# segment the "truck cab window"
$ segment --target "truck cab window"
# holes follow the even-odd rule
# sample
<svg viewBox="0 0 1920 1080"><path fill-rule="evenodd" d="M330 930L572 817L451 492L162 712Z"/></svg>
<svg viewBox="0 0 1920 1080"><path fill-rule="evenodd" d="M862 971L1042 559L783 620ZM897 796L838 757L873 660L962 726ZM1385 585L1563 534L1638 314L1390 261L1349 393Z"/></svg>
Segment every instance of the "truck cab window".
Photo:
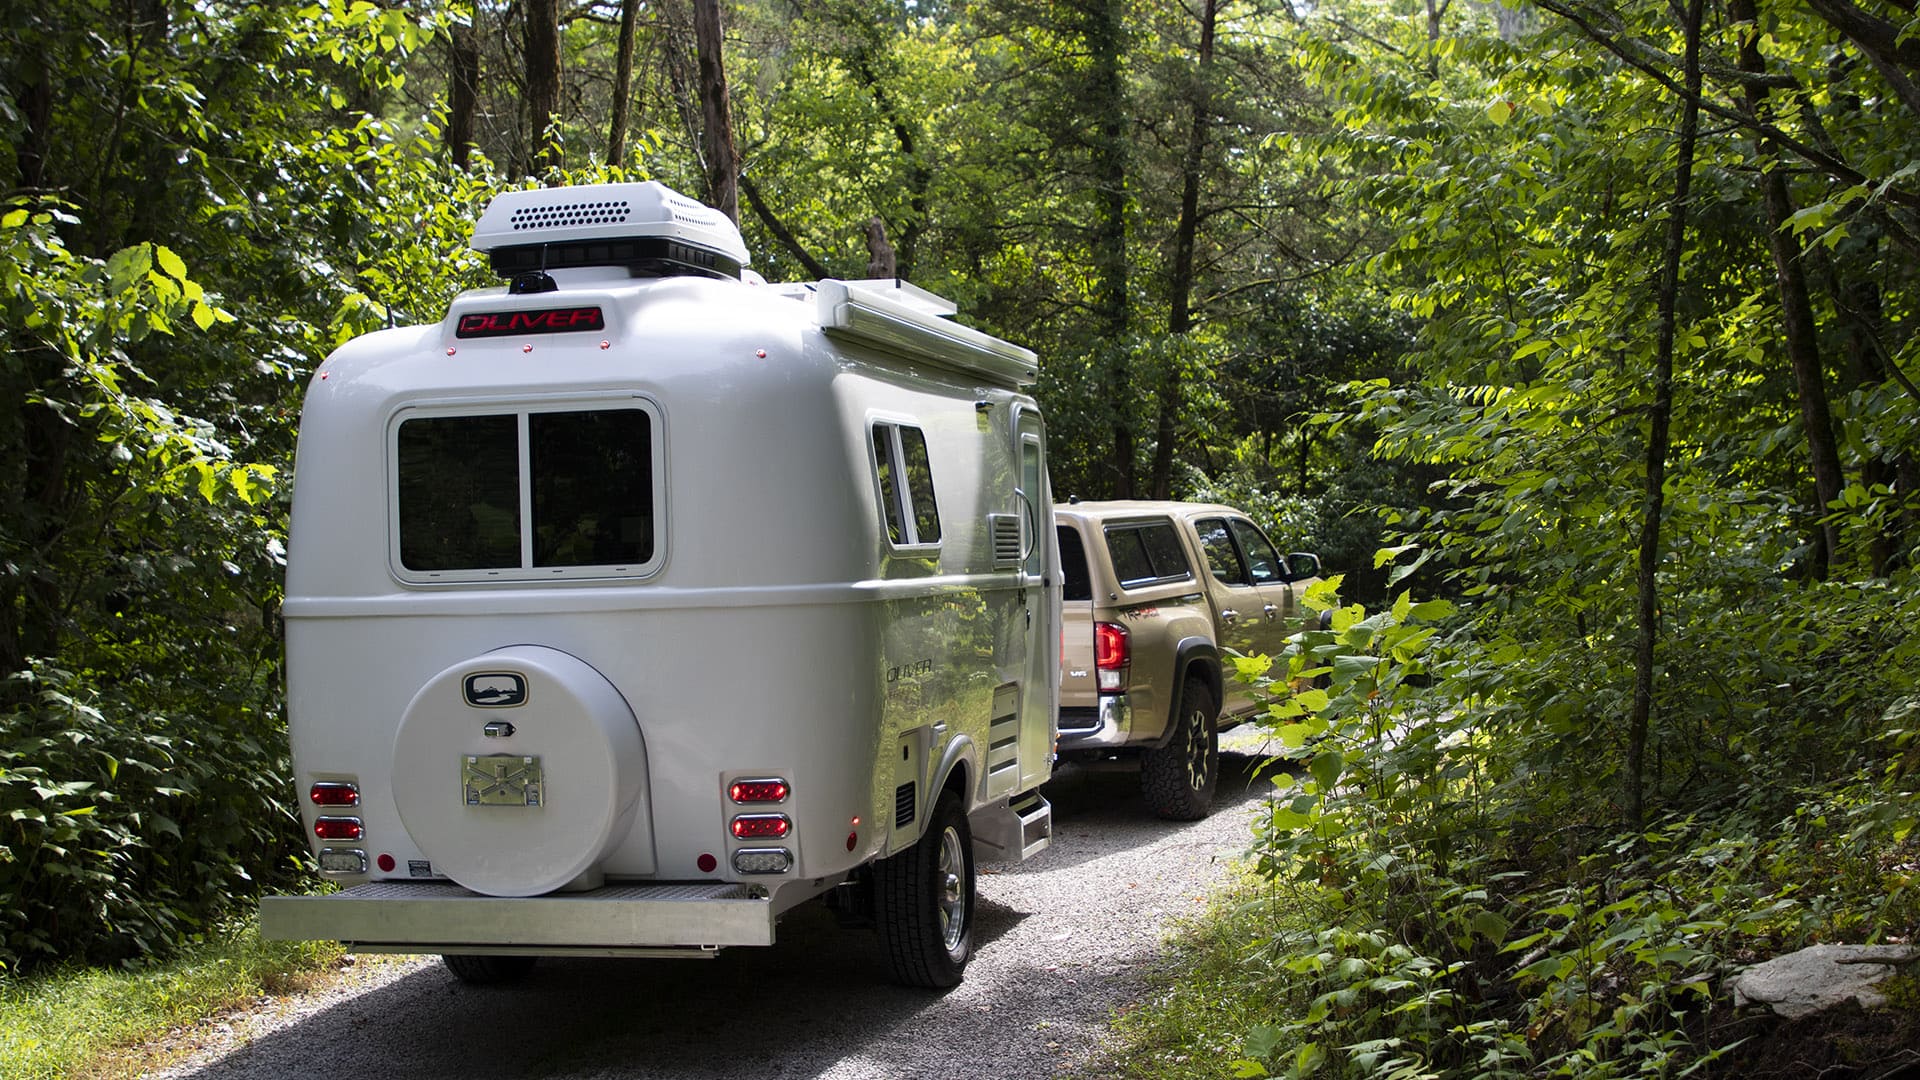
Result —
<svg viewBox="0 0 1920 1080"><path fill-rule="evenodd" d="M1251 579L1254 584L1281 583L1286 577L1286 568L1271 543L1257 527L1242 519L1232 519L1230 525L1234 536L1246 556Z"/></svg>
<svg viewBox="0 0 1920 1080"><path fill-rule="evenodd" d="M1195 529L1209 564L1210 571L1216 580L1224 584L1243 585L1248 583L1246 568L1232 541L1224 519L1212 518L1195 521Z"/></svg>

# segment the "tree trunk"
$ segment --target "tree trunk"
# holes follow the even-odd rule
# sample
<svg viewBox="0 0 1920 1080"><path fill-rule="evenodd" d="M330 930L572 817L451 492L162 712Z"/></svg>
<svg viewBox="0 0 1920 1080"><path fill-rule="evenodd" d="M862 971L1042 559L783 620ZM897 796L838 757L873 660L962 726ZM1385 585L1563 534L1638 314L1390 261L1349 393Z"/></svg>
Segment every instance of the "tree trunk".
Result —
<svg viewBox="0 0 1920 1080"><path fill-rule="evenodd" d="M1827 396L1818 340L1818 326L1811 305L1800 244L1787 223L1794 211L1785 172L1779 167L1781 148L1763 134L1757 141L1763 200L1769 226L1768 241L1775 267L1782 312L1783 333L1807 439L1816 498L1815 516L1826 517L1829 505L1840 496L1844 483ZM1738 61L1742 71L1764 74L1765 66L1754 37L1759 32L1753 0L1729 0L1728 11L1740 34ZM1832 524L1817 525L1820 541L1812 570L1816 578L1825 578L1830 560L1839 557L1838 529ZM1747 107L1757 121L1770 126L1772 119L1767 87L1749 79L1744 89Z"/></svg>
<svg viewBox="0 0 1920 1080"><path fill-rule="evenodd" d="M738 221L738 159L733 137L723 56L724 39L718 0L693 0L693 20L696 38L699 94L703 119L703 145L709 202L731 220Z"/></svg>
<svg viewBox="0 0 1920 1080"><path fill-rule="evenodd" d="M529 113L529 159L532 171L541 172L559 169L562 165L562 149L550 134L558 104L560 88L560 49L558 0L526 0L526 94Z"/></svg>
<svg viewBox="0 0 1920 1080"><path fill-rule="evenodd" d="M1219 0L1204 0L1196 77L1192 88L1191 119L1182 165L1182 192L1169 285L1168 335L1176 339L1188 333L1192 326L1191 297L1193 288L1201 173L1213 110L1212 71ZM1177 352L1169 357L1159 383L1155 449L1149 474L1153 499L1171 499L1171 474L1182 399L1182 366Z"/></svg>
<svg viewBox="0 0 1920 1080"><path fill-rule="evenodd" d="M475 117L477 112L480 58L477 32L471 24L455 24L450 28L449 85L449 109L445 140L449 159L455 167L463 170L467 168L474 142Z"/></svg>
<svg viewBox="0 0 1920 1080"><path fill-rule="evenodd" d="M1120 0L1099 0L1088 13L1086 43L1092 59L1088 109L1095 122L1092 169L1096 191L1096 209L1091 241L1096 283L1095 305L1101 340L1107 353L1106 378L1102 393L1114 418L1109 469L1115 498L1133 498L1135 442L1132 426L1133 393L1128 335L1130 316L1126 226L1127 184L1122 8Z"/></svg>
<svg viewBox="0 0 1920 1080"><path fill-rule="evenodd" d="M609 125L607 165L617 167L624 165L630 114L637 22L641 0L622 0L615 75L612 97L612 114Z"/></svg>
<svg viewBox="0 0 1920 1080"><path fill-rule="evenodd" d="M1684 92L1675 166L1674 190L1664 250L1658 297L1658 329L1654 376L1654 398L1648 413L1649 429L1645 460L1645 497L1637 573L1638 597L1634 684L1628 735L1625 807L1630 826L1638 832L1646 820L1645 761L1652 706L1655 653L1658 631L1657 573L1661 552L1665 473L1673 402L1673 368L1682 257L1685 246L1698 123L1701 76L1699 52L1703 0L1689 0L1685 13Z"/></svg>

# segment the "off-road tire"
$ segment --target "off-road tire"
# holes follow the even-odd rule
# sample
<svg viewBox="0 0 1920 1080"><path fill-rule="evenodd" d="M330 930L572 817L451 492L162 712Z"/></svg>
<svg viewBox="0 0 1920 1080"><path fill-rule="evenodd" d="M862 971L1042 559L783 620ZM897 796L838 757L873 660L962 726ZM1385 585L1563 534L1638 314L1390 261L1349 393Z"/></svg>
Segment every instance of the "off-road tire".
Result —
<svg viewBox="0 0 1920 1080"><path fill-rule="evenodd" d="M442 956L442 961L451 973L461 982L473 986L491 986L512 984L523 980L536 963L537 957L522 955L484 955L448 954Z"/></svg>
<svg viewBox="0 0 1920 1080"><path fill-rule="evenodd" d="M925 834L910 848L875 864L872 877L875 923L895 981L907 986L940 989L958 985L972 952L975 899L975 871L969 825L956 796L944 791L937 801Z"/></svg>
<svg viewBox="0 0 1920 1080"><path fill-rule="evenodd" d="M1141 785L1147 803L1157 816L1167 820L1198 821L1209 815L1218 780L1218 706L1208 685L1196 678L1188 678L1183 685L1171 739L1164 747L1146 750L1142 757Z"/></svg>

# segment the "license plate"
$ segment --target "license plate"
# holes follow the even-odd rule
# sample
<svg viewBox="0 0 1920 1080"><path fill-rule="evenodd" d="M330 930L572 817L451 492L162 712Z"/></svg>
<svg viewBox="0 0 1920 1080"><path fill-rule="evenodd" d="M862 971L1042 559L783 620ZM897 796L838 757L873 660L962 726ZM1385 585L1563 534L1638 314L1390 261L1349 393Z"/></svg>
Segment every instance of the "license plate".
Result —
<svg viewBox="0 0 1920 1080"><path fill-rule="evenodd" d="M467 806L542 807L544 800L543 775L539 757L504 754L490 755L469 755L464 758L463 776L464 800Z"/></svg>

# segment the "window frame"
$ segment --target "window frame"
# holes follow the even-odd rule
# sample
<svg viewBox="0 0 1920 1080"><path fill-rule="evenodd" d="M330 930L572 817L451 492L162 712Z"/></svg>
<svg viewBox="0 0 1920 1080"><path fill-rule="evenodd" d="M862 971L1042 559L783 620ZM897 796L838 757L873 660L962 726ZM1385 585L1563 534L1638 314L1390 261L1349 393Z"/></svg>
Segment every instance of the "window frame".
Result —
<svg viewBox="0 0 1920 1080"><path fill-rule="evenodd" d="M583 579L639 580L655 576L666 563L668 544L668 506L665 416L658 403L648 396L625 393L617 395L443 399L411 401L393 410L386 423L384 471L389 570L396 580L411 585L446 585L497 582L577 581ZM565 566L533 566L533 485L529 417L537 413L640 410L648 419L653 552L644 563ZM401 426L410 420L489 415L515 416L519 498L520 566L419 571L406 566L402 556L400 505L399 436Z"/></svg>
<svg viewBox="0 0 1920 1080"><path fill-rule="evenodd" d="M939 509L938 485L934 477L933 455L925 427L915 418L878 415L869 417L866 444L869 457L871 489L879 515L880 538L896 553L937 554L946 528ZM931 506L923 508L918 505L906 465L904 432L907 428L915 431L926 454L927 495ZM892 491L892 499L881 477L881 464L877 442L885 434ZM921 509L929 510L937 533L931 540L920 537L919 518ZM896 541L892 535L892 523L897 516L902 537Z"/></svg>

